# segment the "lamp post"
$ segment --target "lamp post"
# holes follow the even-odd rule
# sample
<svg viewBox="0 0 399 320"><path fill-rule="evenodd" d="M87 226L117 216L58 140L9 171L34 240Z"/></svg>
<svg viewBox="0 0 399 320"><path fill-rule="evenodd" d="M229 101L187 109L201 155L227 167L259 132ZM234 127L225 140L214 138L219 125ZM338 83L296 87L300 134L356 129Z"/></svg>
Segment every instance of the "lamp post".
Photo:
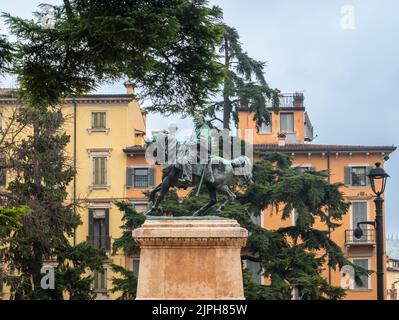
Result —
<svg viewBox="0 0 399 320"><path fill-rule="evenodd" d="M375 163L375 168L371 169L368 175L371 185L373 191L376 196L374 200L375 205L376 209L376 217L374 222L367 221L358 223L357 228L354 233L355 237L359 239L363 234L362 230L360 227L361 224L373 224L376 230L377 262L377 300L384 300L384 237L383 226L384 228L383 219L383 205L384 199L381 197L384 192L388 175L381 166L380 162Z"/></svg>

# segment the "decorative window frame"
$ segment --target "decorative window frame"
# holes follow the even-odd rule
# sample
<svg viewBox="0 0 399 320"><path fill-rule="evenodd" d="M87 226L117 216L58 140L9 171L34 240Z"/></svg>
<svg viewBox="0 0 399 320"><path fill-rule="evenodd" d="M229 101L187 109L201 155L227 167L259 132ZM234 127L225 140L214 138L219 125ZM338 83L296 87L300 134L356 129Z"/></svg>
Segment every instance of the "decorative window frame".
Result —
<svg viewBox="0 0 399 320"><path fill-rule="evenodd" d="M110 129L108 126L108 116L109 112L106 110L91 110L90 113L89 122L87 130L89 134L91 134L97 132L104 132L107 134L109 133ZM93 113L105 113L105 128L92 128L92 125Z"/></svg>
<svg viewBox="0 0 399 320"><path fill-rule="evenodd" d="M349 211L350 225L350 229L354 229L353 222L353 208L352 203L355 203L366 202L367 206L366 205L367 215L367 221L370 221L370 201L363 199L350 199L349 203L350 202L351 203Z"/></svg>
<svg viewBox="0 0 399 320"><path fill-rule="evenodd" d="M372 286L371 275L368 275L368 279L367 288L355 288L355 284L354 280L349 289L349 290L353 292L366 292L374 290L372 288ZM354 260L358 260L361 259L366 260L368 261L367 268L369 271L371 268L371 257L357 256L350 259L351 262L354 263Z"/></svg>
<svg viewBox="0 0 399 320"><path fill-rule="evenodd" d="M367 176L367 167L370 167L370 164L368 163L350 163L346 166L351 168L351 175L352 173L352 168L355 167L365 167L366 169L366 174ZM353 181L350 187L352 189L369 189L370 187L367 182L368 177L366 176L366 185L363 186L359 185L353 185Z"/></svg>
<svg viewBox="0 0 399 320"><path fill-rule="evenodd" d="M87 149L88 154L90 163L89 168L89 187L90 191L96 189L104 189L108 190L111 188L110 179L110 161L112 150L111 148L105 148L103 149ZM106 169L107 170L106 175L106 184L104 185L94 185L93 182L93 159L98 157L105 157L107 158Z"/></svg>

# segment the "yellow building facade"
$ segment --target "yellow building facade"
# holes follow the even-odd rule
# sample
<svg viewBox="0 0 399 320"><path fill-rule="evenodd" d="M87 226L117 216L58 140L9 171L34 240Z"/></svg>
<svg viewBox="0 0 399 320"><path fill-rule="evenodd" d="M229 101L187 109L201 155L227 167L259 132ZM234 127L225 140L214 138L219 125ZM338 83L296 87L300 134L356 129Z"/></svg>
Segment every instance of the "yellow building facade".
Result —
<svg viewBox="0 0 399 320"><path fill-rule="evenodd" d="M121 253L111 256L111 251L113 240L121 236L122 215L115 205L114 201L126 199L127 188L125 184L126 178L127 157L123 150L133 144L143 145L146 128L146 115L134 98L133 85L126 83L126 94L88 94L75 99L71 98L65 100L62 106L62 110L66 120L64 129L70 137L70 142L67 148L67 155L73 160L77 173L75 179L68 188L69 193L68 202L76 202L82 222L71 241L73 244L88 241L99 247L105 248L108 253L108 259L104 266L105 274L95 274L94 286L98 299L115 299L119 294L111 294L113 276L110 266L111 262L125 267L125 256ZM3 123L3 127L7 127L7 120L15 109L21 105L12 93L3 91L0 95L0 112ZM3 286L1 296L7 300L7 288ZM3 187L10 178L12 173L8 173L8 178L4 179Z"/></svg>

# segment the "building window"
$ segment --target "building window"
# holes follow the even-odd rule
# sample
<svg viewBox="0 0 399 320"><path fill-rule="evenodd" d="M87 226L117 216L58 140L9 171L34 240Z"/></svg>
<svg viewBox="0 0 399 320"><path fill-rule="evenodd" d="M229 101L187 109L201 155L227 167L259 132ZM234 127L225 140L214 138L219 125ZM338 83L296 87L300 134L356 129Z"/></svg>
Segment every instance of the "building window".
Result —
<svg viewBox="0 0 399 320"><path fill-rule="evenodd" d="M105 268L104 271L100 272L102 271L95 270L93 276L94 274L93 286L95 291L102 291L107 290L107 271Z"/></svg>
<svg viewBox="0 0 399 320"><path fill-rule="evenodd" d="M366 181L367 177L366 176L366 167L352 167L352 186L366 186L367 182Z"/></svg>
<svg viewBox="0 0 399 320"><path fill-rule="evenodd" d="M128 168L127 171L127 179L126 184L128 188L146 188L153 187L155 184L155 172L154 168Z"/></svg>
<svg viewBox="0 0 399 320"><path fill-rule="evenodd" d="M290 133L294 132L294 113L280 113L280 131L282 132L286 132Z"/></svg>
<svg viewBox="0 0 399 320"><path fill-rule="evenodd" d="M260 133L272 133L272 115L270 112L270 120L269 124L265 124L267 123L263 122L260 128Z"/></svg>
<svg viewBox="0 0 399 320"><path fill-rule="evenodd" d="M254 214L256 213L251 212L250 217L253 223L257 225L262 226L262 212L261 210L259 214Z"/></svg>
<svg viewBox="0 0 399 320"><path fill-rule="evenodd" d="M357 201L351 203L352 208L351 212L352 216L352 229L356 229L357 228L357 224L360 222L368 221L368 205L367 201ZM358 239L354 237L353 241L362 242L366 241L367 239L368 234L366 229L367 229L366 225L363 224L359 226L363 231L363 236L359 239Z"/></svg>
<svg viewBox="0 0 399 320"><path fill-rule="evenodd" d="M3 293L4 289L4 282L3 271L3 267L0 263L0 296Z"/></svg>
<svg viewBox="0 0 399 320"><path fill-rule="evenodd" d="M292 226L297 226L298 221L298 217L299 217L297 209L293 209L291 215L292 222Z"/></svg>
<svg viewBox="0 0 399 320"><path fill-rule="evenodd" d="M107 172L108 158L105 156L93 156L92 159L92 166L93 170L92 183L93 186L107 186Z"/></svg>
<svg viewBox="0 0 399 320"><path fill-rule="evenodd" d="M349 167L345 167L345 185L349 186L358 187L362 187L369 186L370 182L368 176L367 176L369 172L370 168L369 166L347 166Z"/></svg>
<svg viewBox="0 0 399 320"><path fill-rule="evenodd" d="M360 283L356 283L356 281L354 281L353 289L358 290L366 289L370 289L369 282L369 276L365 275L359 275ZM369 270L369 259L365 258L355 258L357 259L353 259L353 264L357 265L367 270Z"/></svg>
<svg viewBox="0 0 399 320"><path fill-rule="evenodd" d="M5 157L4 157L0 155L0 186L4 186L3 187L6 185L6 175L7 171L5 167L6 164Z"/></svg>
<svg viewBox="0 0 399 320"><path fill-rule="evenodd" d="M314 169L314 167L309 165L305 165L301 166L297 166L296 168L299 172L303 173L311 171L315 170Z"/></svg>
<svg viewBox="0 0 399 320"><path fill-rule="evenodd" d="M101 248L107 251L110 250L109 226L109 209L89 209L89 232L88 241L98 248Z"/></svg>
<svg viewBox="0 0 399 320"><path fill-rule="evenodd" d="M146 213L148 210L148 204L142 203L137 203L132 205L134 205L134 207L135 211L139 213Z"/></svg>
<svg viewBox="0 0 399 320"><path fill-rule="evenodd" d="M132 261L132 270L135 274L137 276L139 272L140 260L139 258L133 258Z"/></svg>
<svg viewBox="0 0 399 320"><path fill-rule="evenodd" d="M106 128L106 112L92 112L92 124L91 128L94 130L105 130Z"/></svg>
<svg viewBox="0 0 399 320"><path fill-rule="evenodd" d="M257 262L249 260L245 260L245 266L251 273L253 279L256 283L261 284L262 282L261 267L260 262Z"/></svg>

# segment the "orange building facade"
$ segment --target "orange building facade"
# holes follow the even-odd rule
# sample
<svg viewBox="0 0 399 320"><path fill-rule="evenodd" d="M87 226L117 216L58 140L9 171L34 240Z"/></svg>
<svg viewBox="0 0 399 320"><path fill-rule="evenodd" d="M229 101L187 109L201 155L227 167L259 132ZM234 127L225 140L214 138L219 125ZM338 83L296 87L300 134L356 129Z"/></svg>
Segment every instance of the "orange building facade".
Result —
<svg viewBox="0 0 399 320"><path fill-rule="evenodd" d="M374 220L375 214L373 195L367 176L368 170L378 161L384 163L384 158L394 151L397 147L389 146L328 145L312 144L313 136L313 127L302 101L295 101L295 95L284 95L281 100L279 112L275 112L270 108L272 122L268 125L263 125L257 133L252 113L243 110L239 112L238 135L245 137L245 130L253 129L254 162L258 161L261 152L281 152L290 156L294 166L298 166L304 169L328 170L330 174L328 178L331 183L340 182L345 184L341 189L346 200L351 204L349 211L344 217L339 228L331 231L331 239L339 245L347 257L354 263L375 271L376 267L376 245L375 231L371 229L366 229L361 239L356 239L352 233L358 221ZM147 200L143 193L161 182L161 166L148 165L145 159L145 149L140 144L123 149L127 156L127 167L126 196L135 205L137 210L143 212L147 210ZM374 273L369 277L363 277L362 285L353 284L347 293L346 299L376 299L376 274ZM285 221L281 221L281 215L277 214L270 209L264 208L259 223L265 228L274 229L295 224L295 212ZM324 272L325 277L333 285L340 286L342 277L339 270L331 270L327 268ZM138 256L126 259L127 265L133 265L131 259L135 260L138 267ZM267 283L259 274L257 278L260 282ZM322 229L326 227L320 223L317 228ZM256 266L252 266L255 271Z"/></svg>
<svg viewBox="0 0 399 320"><path fill-rule="evenodd" d="M367 175L369 170L377 161L383 164L387 156L397 148L390 146L327 145L312 144L313 136L313 128L303 102L294 104L294 95L285 95L281 109L276 113L271 111L271 124L262 126L257 133L251 112L241 111L239 115L239 131L243 132L248 129L254 129L254 160L259 159L259 152L281 152L291 157L294 166L301 167L305 170L311 169L318 170L329 170L329 183L343 183L341 190L346 201L350 203L350 208L341 222L341 226L330 232L331 239L339 245L348 259L357 264L374 271L376 270L376 243L375 230L371 228L365 228L363 238L355 239L353 231L359 221L374 221L375 217L374 196ZM374 272L371 276L362 278L363 285L353 283L347 293L346 299L376 299L377 295L376 275ZM292 213L291 218L284 221L281 220L281 215L266 207L262 213L260 222L265 228L274 229L286 226L295 225L295 212ZM326 267L324 274L330 283L340 287L342 278L340 270L330 270ZM316 228L328 230L324 224L316 223ZM259 281L266 282L264 278Z"/></svg>

